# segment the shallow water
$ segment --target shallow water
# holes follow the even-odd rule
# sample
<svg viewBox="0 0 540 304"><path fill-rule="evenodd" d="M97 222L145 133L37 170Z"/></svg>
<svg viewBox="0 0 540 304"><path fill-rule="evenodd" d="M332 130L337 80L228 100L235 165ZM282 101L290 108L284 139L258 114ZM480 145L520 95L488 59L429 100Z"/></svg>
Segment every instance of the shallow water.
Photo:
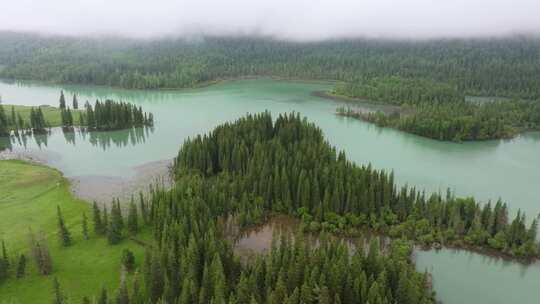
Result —
<svg viewBox="0 0 540 304"><path fill-rule="evenodd" d="M112 98L139 104L147 111L153 112L156 120L154 129L124 131L64 134L56 128L48 138L29 139L26 144L12 143L12 151L34 156L61 170L68 177L86 178L99 176L126 180L137 176L137 168L154 161L171 159L176 155L181 144L188 137L209 131L222 122L233 120L245 114L269 110L274 114L297 111L321 127L330 143L346 151L349 158L359 163L371 162L374 167L395 170L396 181L431 191L445 191L448 186L459 195L472 195L483 200L502 198L509 203L512 212L522 209L531 216L540 213L540 132L524 134L514 139L460 144L434 141L394 130L380 128L358 120L335 116L335 110L341 103L314 96L310 93L331 88L331 84L302 82L292 82L259 79L227 82L200 89L176 91L143 91L91 86L59 86L30 83L18 84L0 83L0 92L4 104L39 105L57 105L60 89L64 90L70 102L72 93L77 93L80 104L98 98ZM540 265L529 266L525 272L518 270L523 268L515 263L500 263L495 259L462 252L417 252L418 268L433 271L436 290L445 303L537 303L540 293L531 281L540 287ZM496 296L492 298L479 291L490 290ZM7 138L0 138L0 148L7 145ZM493 287L503 284L505 292ZM475 269L473 274L467 274L466 269Z"/></svg>

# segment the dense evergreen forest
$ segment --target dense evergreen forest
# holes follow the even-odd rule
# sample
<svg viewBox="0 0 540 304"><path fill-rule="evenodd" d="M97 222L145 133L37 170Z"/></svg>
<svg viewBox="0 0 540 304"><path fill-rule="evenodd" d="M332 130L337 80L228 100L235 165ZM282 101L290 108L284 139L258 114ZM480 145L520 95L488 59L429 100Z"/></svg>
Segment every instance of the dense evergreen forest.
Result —
<svg viewBox="0 0 540 304"><path fill-rule="evenodd" d="M73 83L99 84L131 88L169 88L192 87L219 79L258 75L294 78L339 80L349 82L368 80L379 77L397 76L409 79L429 79L456 88L458 92L471 95L517 97L527 99L536 99L540 97L540 40L533 37L520 37L473 39L446 39L422 41L359 39L306 42L281 41L275 39L258 37L204 37L177 39L134 40L118 38L76 38L5 32L0 34L0 45L4 46L0 51L1 77Z"/></svg>
<svg viewBox="0 0 540 304"><path fill-rule="evenodd" d="M385 77L337 84L332 94L400 106L401 110L390 113L376 112L365 112L343 107L337 109L338 114L358 118L385 127L391 127L415 134L439 140L455 141L470 140L486 140L512 137L523 131L530 130L540 130L540 102L536 101L516 100L488 100L480 101L468 100L463 92L456 86L425 79L407 79L399 77Z"/></svg>
<svg viewBox="0 0 540 304"><path fill-rule="evenodd" d="M208 135L189 140L183 145L176 162L176 171L178 179L186 172L194 172L215 178L222 183L231 182L238 197L238 207L229 206L223 208L244 210L240 215L247 223L256 222L259 215L267 211L284 212L302 217L309 231L349 232L355 228L368 227L395 237L405 237L427 245L437 244L486 248L517 257L538 257L540 246L536 241L537 219L533 219L530 227L526 227L524 214L520 213L510 221L506 204L502 202L481 204L472 198L456 198L450 192L443 196L436 193L429 195L406 186L399 188L395 184L392 173L374 169L369 166L359 166L347 160L343 152L338 152L325 141L320 129L295 115L280 116L274 124L268 113L255 116L249 116L233 124L225 124Z"/></svg>

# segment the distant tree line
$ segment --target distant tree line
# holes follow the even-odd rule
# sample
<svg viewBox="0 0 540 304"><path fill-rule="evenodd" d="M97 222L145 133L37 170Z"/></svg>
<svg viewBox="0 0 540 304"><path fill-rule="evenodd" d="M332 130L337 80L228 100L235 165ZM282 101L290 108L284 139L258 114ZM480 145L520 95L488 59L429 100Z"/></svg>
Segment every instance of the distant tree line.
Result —
<svg viewBox="0 0 540 304"><path fill-rule="evenodd" d="M540 99L540 40L535 37L515 37L475 39L436 39L421 41L402 40L348 39L313 42L301 42L285 41L261 37L201 37L197 39L162 39L147 41L115 38L107 39L52 37L29 34L2 32L0 36L0 44L4 46L0 52L0 60L5 66L0 73L2 77L17 79L34 79L67 83L86 83L144 89L191 87L220 79L247 76L273 76L290 78L327 79L352 82L397 76L409 79L428 79L447 84L463 94L471 95L516 97L524 99Z"/></svg>

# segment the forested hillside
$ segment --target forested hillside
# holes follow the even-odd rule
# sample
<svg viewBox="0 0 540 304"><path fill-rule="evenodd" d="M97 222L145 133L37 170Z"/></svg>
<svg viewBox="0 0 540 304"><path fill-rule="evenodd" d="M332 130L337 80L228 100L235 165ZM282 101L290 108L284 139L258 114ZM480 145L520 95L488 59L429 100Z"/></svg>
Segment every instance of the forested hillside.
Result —
<svg viewBox="0 0 540 304"><path fill-rule="evenodd" d="M540 97L540 39L523 37L462 40L458 39L417 41L360 39L313 42L296 42L254 37L203 37L187 39L175 39L133 40L118 38L75 38L4 32L0 34L0 63L3 67L0 76L9 78L30 79L68 83L102 84L130 88L175 88L195 86L218 79L254 75L274 76L291 78L326 79L356 82L381 77L396 76L415 79L430 79L456 89L460 94L515 97L535 99Z"/></svg>

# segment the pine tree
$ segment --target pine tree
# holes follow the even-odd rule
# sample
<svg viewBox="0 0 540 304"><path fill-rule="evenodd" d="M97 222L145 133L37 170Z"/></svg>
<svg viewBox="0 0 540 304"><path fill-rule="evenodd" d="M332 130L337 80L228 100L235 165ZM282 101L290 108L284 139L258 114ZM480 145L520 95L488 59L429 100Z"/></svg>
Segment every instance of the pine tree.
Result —
<svg viewBox="0 0 540 304"><path fill-rule="evenodd" d="M154 303L162 296L163 292L163 274L160 263L159 258L157 254L153 254L152 256L150 272L151 279L149 283L149 293L151 301Z"/></svg>
<svg viewBox="0 0 540 304"><path fill-rule="evenodd" d="M10 263L9 258L7 252L7 250L4 239L3 241L2 239L2 259L5 265L6 269L9 269Z"/></svg>
<svg viewBox="0 0 540 304"><path fill-rule="evenodd" d="M18 129L15 108L14 106L11 106L11 115L10 124L16 129Z"/></svg>
<svg viewBox="0 0 540 304"><path fill-rule="evenodd" d="M0 282L1 282L6 279L7 279L9 273L8 272L8 266L5 262L4 259L0 259Z"/></svg>
<svg viewBox="0 0 540 304"><path fill-rule="evenodd" d="M128 232L132 235L133 235L137 234L138 230L138 219L137 208L132 198L129 209L127 221L127 226Z"/></svg>
<svg viewBox="0 0 540 304"><path fill-rule="evenodd" d="M26 256L23 254L21 254L18 261L17 268L17 275L16 273L17 278L21 278L25 276L26 264Z"/></svg>
<svg viewBox="0 0 540 304"><path fill-rule="evenodd" d="M94 233L98 235L104 234L105 229L102 221L101 212L100 208L98 206L96 201L94 201L93 204L93 219Z"/></svg>
<svg viewBox="0 0 540 304"><path fill-rule="evenodd" d="M106 288L103 286L101 290L100 294L98 298L97 304L109 304L108 301L108 297Z"/></svg>
<svg viewBox="0 0 540 304"><path fill-rule="evenodd" d="M0 101L0 136L4 136L9 135L8 124L8 119L7 119L3 105L1 103L1 99Z"/></svg>
<svg viewBox="0 0 540 304"><path fill-rule="evenodd" d="M48 247L47 242L44 235L41 233L37 239L31 231L29 236L30 244L30 251L38 267L39 272L44 275L49 275L52 271L52 262L49 251Z"/></svg>
<svg viewBox="0 0 540 304"><path fill-rule="evenodd" d="M332 303L331 297L329 292L328 287L324 286L322 287L321 288L320 293L318 297L318 303L321 304L328 304Z"/></svg>
<svg viewBox="0 0 540 304"><path fill-rule="evenodd" d="M55 277L53 280L53 304L63 304L65 303L65 299L60 286L58 279Z"/></svg>
<svg viewBox="0 0 540 304"><path fill-rule="evenodd" d="M78 102L76 94L73 94L73 99L72 106L73 104L73 109L76 110L78 109Z"/></svg>
<svg viewBox="0 0 540 304"><path fill-rule="evenodd" d="M107 237L110 244L115 244L119 243L122 239L122 235L123 221L121 211L119 204L115 203L113 199L111 210L111 218L107 226Z"/></svg>
<svg viewBox="0 0 540 304"><path fill-rule="evenodd" d="M57 206L58 225L59 233L59 238L62 245L62 246L66 247L71 245L72 239L71 241L71 236L66 226L65 225L63 217L59 206Z"/></svg>
<svg viewBox="0 0 540 304"><path fill-rule="evenodd" d="M59 107L60 109L64 109L66 108L66 104L64 94L62 89L61 92L61 93L59 101Z"/></svg>
<svg viewBox="0 0 540 304"><path fill-rule="evenodd" d="M82 221L82 233L85 240L88 240L89 238L88 226L88 222L87 217L85 212L83 212Z"/></svg>
<svg viewBox="0 0 540 304"><path fill-rule="evenodd" d="M122 264L126 270L128 272L132 272L135 268L135 257L132 251L128 249L124 249L122 255Z"/></svg>
<svg viewBox="0 0 540 304"><path fill-rule="evenodd" d="M148 211L147 206L144 200L144 197L142 192L139 192L139 199L141 215L143 222L144 225L147 225L149 221Z"/></svg>

